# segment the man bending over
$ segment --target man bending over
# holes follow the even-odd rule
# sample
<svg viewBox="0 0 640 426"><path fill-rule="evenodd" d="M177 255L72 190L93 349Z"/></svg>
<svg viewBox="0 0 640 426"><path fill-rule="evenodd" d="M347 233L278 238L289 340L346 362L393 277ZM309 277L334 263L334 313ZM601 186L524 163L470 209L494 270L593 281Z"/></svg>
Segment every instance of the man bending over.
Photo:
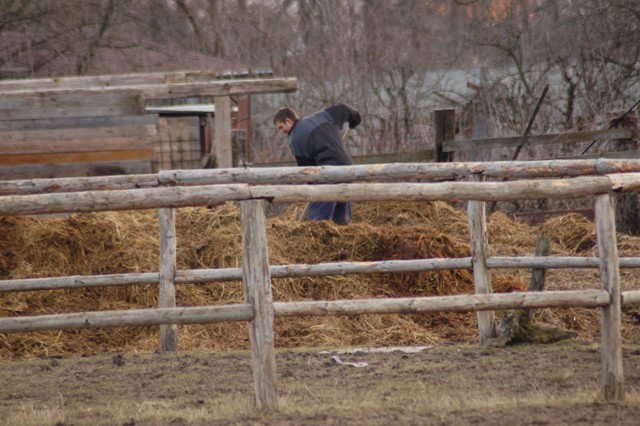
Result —
<svg viewBox="0 0 640 426"><path fill-rule="evenodd" d="M298 166L352 165L353 161L347 151L342 139L341 130L344 123L348 123L349 130L357 127L361 121L361 116L357 111L341 102L324 110L307 117L300 119L293 109L286 107L277 111L273 118L273 122L277 129L290 136L290 147ZM348 225L351 220L351 202L312 202L307 206L306 213L308 220L331 220L340 225Z"/></svg>

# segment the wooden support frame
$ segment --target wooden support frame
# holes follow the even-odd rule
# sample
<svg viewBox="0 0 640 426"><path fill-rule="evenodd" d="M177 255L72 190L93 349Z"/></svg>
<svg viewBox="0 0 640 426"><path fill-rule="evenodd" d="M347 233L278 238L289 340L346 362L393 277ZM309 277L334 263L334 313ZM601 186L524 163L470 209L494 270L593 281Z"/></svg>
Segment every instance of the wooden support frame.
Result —
<svg viewBox="0 0 640 426"><path fill-rule="evenodd" d="M231 98L228 96L219 96L215 98L215 110L213 131L214 135L213 151L215 154L216 164L216 168L231 168L233 165L233 159L231 133Z"/></svg>
<svg viewBox="0 0 640 426"><path fill-rule="evenodd" d="M269 267L271 278L312 277L336 275L369 274L400 272L415 272L435 270L472 269L472 261L470 257L448 259L444 258L436 259L395 260L368 262L342 262L307 264L273 265ZM154 284L159 284L159 273L147 272L145 273L97 275L81 275L58 277L0 280L0 293L19 291L27 291L98 287L105 286L120 286ZM489 269L520 269L599 268L600 263L598 257L533 257L489 257L485 260ZM243 271L239 268L177 270L175 280L176 284L195 284L215 282L241 281ZM640 268L640 258L619 258L620 268ZM634 291L628 291L629 296L624 299L624 304L639 304L640 300Z"/></svg>
<svg viewBox="0 0 640 426"><path fill-rule="evenodd" d="M175 221L175 209L171 208L161 208L157 211L160 233L160 257L159 280L159 291L158 302L159 308L176 308L176 290L175 286L176 264L176 246L177 248ZM160 353L166 353L175 352L178 347L177 324L165 324L160 326Z"/></svg>
<svg viewBox="0 0 640 426"><path fill-rule="evenodd" d="M596 195L595 206L597 241L600 264L600 277L602 289L608 292L610 296L610 304L601 307L601 339L603 398L608 401L624 401L624 380L622 358L621 316L621 301L619 264L616 236L614 200L611 193Z"/></svg>
<svg viewBox="0 0 640 426"><path fill-rule="evenodd" d="M293 92L297 90L297 78L263 78L262 79L212 80L206 81L171 83L139 84L133 85L98 86L83 87L74 89L66 87L37 88L27 89L22 87L11 90L4 90L0 87L3 99L19 99L37 94L52 96L65 96L69 95L84 96L99 94L121 94L140 95L147 99L166 99L193 96L227 96L243 94L260 94Z"/></svg>
<svg viewBox="0 0 640 426"><path fill-rule="evenodd" d="M632 131L629 129L613 129L607 130L586 131L532 136L520 136L482 139L455 141L451 138L445 140L442 148L443 152L448 153L463 150L473 150L497 148L512 148L526 143L530 145L543 145L582 142L594 139L623 139L632 137Z"/></svg>
<svg viewBox="0 0 640 426"><path fill-rule="evenodd" d="M278 404L277 400L274 337L273 325L274 311L268 260L268 250L264 209L264 201L260 200L241 201L243 278L243 284L246 303L253 306L254 317L249 323L249 334L251 346L255 396L255 406L258 411L264 411L277 409Z"/></svg>
<svg viewBox="0 0 640 426"><path fill-rule="evenodd" d="M145 188L164 186L187 186L236 183L269 184L282 183L345 182L356 182L371 181L386 182L404 180L413 181L417 179L428 181L459 179L475 174L498 179L518 179L551 178L590 175L632 174L640 171L640 160L629 160L593 159L591 160L554 160L498 162L417 163L344 166L215 169L197 170L172 170L160 171L156 174L46 179L33 179L0 181L0 195L20 195L44 193L54 193L99 190L115 190Z"/></svg>
<svg viewBox="0 0 640 426"><path fill-rule="evenodd" d="M469 201L468 206L468 214L469 230L471 242L471 258L472 258L475 293L479 295L492 294L491 272L487 266L488 250L488 244L486 220L486 203L479 201ZM489 339L494 338L496 334L495 325L495 315L493 311L477 311L478 323L479 341L482 346L487 346ZM475 180L481 179L476 176Z"/></svg>

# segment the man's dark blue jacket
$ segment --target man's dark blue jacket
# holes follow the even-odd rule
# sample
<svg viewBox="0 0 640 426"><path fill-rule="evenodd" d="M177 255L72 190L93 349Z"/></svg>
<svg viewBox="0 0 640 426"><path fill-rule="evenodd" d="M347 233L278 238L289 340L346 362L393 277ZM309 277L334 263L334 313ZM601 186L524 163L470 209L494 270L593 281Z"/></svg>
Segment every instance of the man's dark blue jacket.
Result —
<svg viewBox="0 0 640 426"><path fill-rule="evenodd" d="M344 104L339 103L311 116L297 120L292 127L289 133L291 150L299 166L349 165L353 164L352 160L346 149L342 140L341 129L344 123L348 123L349 128L354 128L360 124L361 120L360 114L355 110Z"/></svg>

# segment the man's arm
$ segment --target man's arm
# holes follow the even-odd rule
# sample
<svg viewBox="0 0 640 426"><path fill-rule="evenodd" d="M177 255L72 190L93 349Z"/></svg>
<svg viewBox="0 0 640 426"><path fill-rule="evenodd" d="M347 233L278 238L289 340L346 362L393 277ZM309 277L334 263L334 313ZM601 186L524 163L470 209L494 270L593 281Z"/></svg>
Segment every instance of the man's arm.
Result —
<svg viewBox="0 0 640 426"><path fill-rule="evenodd" d="M350 129L352 129L358 126L361 122L361 117L358 111L342 103L339 103L330 107L326 111L331 115L340 128L346 121L348 124Z"/></svg>

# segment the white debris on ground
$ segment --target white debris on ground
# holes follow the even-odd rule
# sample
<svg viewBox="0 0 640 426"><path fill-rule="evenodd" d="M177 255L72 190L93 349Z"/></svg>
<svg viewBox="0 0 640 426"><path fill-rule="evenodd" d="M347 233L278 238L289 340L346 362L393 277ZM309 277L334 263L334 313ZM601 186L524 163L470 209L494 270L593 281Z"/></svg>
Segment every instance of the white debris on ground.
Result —
<svg viewBox="0 0 640 426"><path fill-rule="evenodd" d="M429 349L433 348L432 344L427 346L408 346L386 347L355 348L348 348L324 351L318 352L321 354L342 354L365 353L382 353L393 352L397 351L407 353L417 353Z"/></svg>

